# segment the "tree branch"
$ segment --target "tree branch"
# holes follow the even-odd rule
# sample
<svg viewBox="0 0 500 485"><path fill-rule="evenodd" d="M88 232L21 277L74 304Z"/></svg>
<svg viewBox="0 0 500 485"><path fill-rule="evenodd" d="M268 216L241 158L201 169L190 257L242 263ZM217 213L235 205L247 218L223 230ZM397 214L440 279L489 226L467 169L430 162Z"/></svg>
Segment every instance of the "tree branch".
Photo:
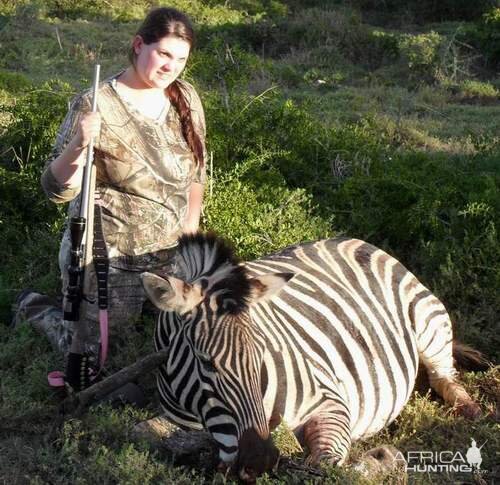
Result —
<svg viewBox="0 0 500 485"><path fill-rule="evenodd" d="M131 365L126 367L78 393L70 395L63 401L62 406L64 414L70 414L75 417L82 415L89 404L94 401L102 398L117 389L160 366L168 357L168 349L164 349L157 352L150 354Z"/></svg>

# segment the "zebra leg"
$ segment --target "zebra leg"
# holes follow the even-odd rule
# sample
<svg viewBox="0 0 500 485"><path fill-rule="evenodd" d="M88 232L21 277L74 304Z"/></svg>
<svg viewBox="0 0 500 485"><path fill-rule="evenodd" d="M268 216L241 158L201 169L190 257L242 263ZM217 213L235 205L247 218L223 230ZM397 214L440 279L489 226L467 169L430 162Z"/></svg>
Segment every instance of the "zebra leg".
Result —
<svg viewBox="0 0 500 485"><path fill-rule="evenodd" d="M453 356L453 349L452 326L447 312L443 304L436 297L431 296L428 300L423 317L419 318L416 323L417 345L420 359L427 371L431 387L450 405L456 407L458 412L465 417L475 419L481 415L480 406L474 402L462 385L458 381L456 377L457 372L454 367Z"/></svg>
<svg viewBox="0 0 500 485"><path fill-rule="evenodd" d="M317 413L310 417L303 427L303 438L304 444L309 448L309 454L306 460L307 464L314 466L318 465L323 461L333 464L342 465L348 454L351 442L350 429L350 416L345 406L336 403L330 409L318 411Z"/></svg>

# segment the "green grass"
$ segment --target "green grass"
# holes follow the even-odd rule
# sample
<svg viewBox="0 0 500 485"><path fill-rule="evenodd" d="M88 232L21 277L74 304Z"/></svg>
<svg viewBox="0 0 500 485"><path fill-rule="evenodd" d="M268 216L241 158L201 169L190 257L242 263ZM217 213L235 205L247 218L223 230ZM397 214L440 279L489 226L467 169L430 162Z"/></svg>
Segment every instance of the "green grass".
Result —
<svg viewBox="0 0 500 485"><path fill-rule="evenodd" d="M209 150L214 155L202 224L232 240L241 256L251 258L299 241L341 234L364 238L394 254L444 301L453 319L457 337L481 350L494 362L499 363L500 253L499 82L495 76L492 20L482 20L476 5L472 18L454 5L452 22L440 22L440 5L420 13L416 2L410 2L403 12L388 2L374 12L368 2L306 2L270 0L176 0L168 4L186 10L198 25L199 41L185 75L200 89L207 114ZM65 210L47 203L37 180L69 98L90 84L94 62L99 61L105 77L125 66L129 38L153 1L27 0L0 4L0 202L0 322L9 324L11 303L19 290L29 286L56 296L59 291L57 252ZM60 395L46 388L46 371L62 367L62 360L36 332L24 326L14 330L0 326L0 482L9 484L81 483L235 483L202 463L195 468L175 463L166 451L131 437L134 424L159 412L151 374L140 380L150 401L146 409L95 407L80 419L57 421ZM472 438L483 444L485 476L410 473L407 483L495 482L498 478L500 368L463 376L468 390L481 404L485 416L474 424L456 416L424 389L414 395L394 424L367 440L353 445L349 463L374 446L391 443L403 452L454 450L464 453ZM366 480L352 470L327 467L316 474L303 465L304 456L284 424L274 436L285 458L277 471L259 479L259 484L310 483L405 483L402 473ZM108 370L115 371L152 351L152 321L141 331L130 329L114 342Z"/></svg>

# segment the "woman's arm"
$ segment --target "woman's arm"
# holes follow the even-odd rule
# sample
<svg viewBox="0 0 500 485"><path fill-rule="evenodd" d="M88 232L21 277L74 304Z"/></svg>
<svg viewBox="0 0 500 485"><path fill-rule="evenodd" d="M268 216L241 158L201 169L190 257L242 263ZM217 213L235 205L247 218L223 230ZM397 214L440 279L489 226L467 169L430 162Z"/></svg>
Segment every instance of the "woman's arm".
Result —
<svg viewBox="0 0 500 485"><path fill-rule="evenodd" d="M76 133L62 152L50 165L50 169L56 181L70 189L81 186L84 165L86 158L86 149L91 139L98 136L100 129L100 114L90 112L82 115L81 119L78 124Z"/></svg>
<svg viewBox="0 0 500 485"><path fill-rule="evenodd" d="M193 182L190 189L188 207L188 211L186 219L183 230L186 233L192 233L197 231L199 227L203 198L204 189L204 185L196 182Z"/></svg>
<svg viewBox="0 0 500 485"><path fill-rule="evenodd" d="M100 115L90 112L90 103L85 96L79 95L74 99L66 116L59 129L54 146L41 177L41 182L43 189L50 200L56 203L64 203L73 200L80 191L86 152L85 148L88 144L90 139L98 134L100 123Z"/></svg>

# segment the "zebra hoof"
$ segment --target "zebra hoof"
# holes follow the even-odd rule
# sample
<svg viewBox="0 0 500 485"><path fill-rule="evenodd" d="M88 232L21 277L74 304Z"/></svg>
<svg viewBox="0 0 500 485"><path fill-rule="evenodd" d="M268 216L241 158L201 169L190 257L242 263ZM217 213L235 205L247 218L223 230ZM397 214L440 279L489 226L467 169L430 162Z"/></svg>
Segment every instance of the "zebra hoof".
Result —
<svg viewBox="0 0 500 485"><path fill-rule="evenodd" d="M459 405L458 405L456 409L457 414L462 416L467 419L474 420L478 419L482 416L482 412L480 406L476 403L472 401Z"/></svg>
<svg viewBox="0 0 500 485"><path fill-rule="evenodd" d="M382 446L374 448L368 451L357 461L350 467L366 477L370 477L374 475L389 473L397 469L406 467L406 463L402 456L395 447L388 445L390 446Z"/></svg>

